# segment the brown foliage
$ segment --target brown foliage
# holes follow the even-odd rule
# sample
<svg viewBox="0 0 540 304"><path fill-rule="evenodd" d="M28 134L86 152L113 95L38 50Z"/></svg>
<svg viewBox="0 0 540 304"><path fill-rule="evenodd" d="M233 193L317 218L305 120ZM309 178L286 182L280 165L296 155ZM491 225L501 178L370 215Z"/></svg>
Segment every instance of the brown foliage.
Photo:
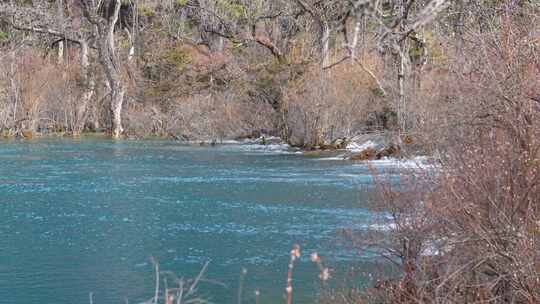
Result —
<svg viewBox="0 0 540 304"><path fill-rule="evenodd" d="M27 49L17 50L14 57L10 56L4 57L1 63L7 73L1 75L1 82L6 84L12 81L15 87L10 89L10 85L6 85L8 91L13 91L6 95L15 95L0 101L5 112L1 127L15 131L23 131L34 132L42 130L72 131L77 121L75 110L81 91L77 65L59 65L37 55L34 51ZM12 67L13 75L9 72Z"/></svg>
<svg viewBox="0 0 540 304"><path fill-rule="evenodd" d="M434 94L435 100L442 97L447 107L441 108L444 115L427 111L434 119L428 123L439 122L440 130L428 132L431 136L437 132L442 135L437 145L444 148L439 167L434 172L403 172L399 187L379 181L379 198L374 205L375 210L389 213L392 219L389 234L356 235L351 238L358 246L381 253L398 266L397 278L384 281L356 297L353 303L540 303L540 169L540 107L531 95L538 87L540 69L536 64L538 57L532 42L536 29L523 26L523 22L536 11L525 4L521 6L511 1L503 1L496 6L495 13L476 12L497 26L486 33L482 26L470 25L467 35L474 37L464 47L467 58L449 57L455 73L443 76L450 82L440 82L443 93Z"/></svg>
<svg viewBox="0 0 540 304"><path fill-rule="evenodd" d="M313 147L329 143L337 138L348 137L353 135L367 123L371 114L382 111L386 104L372 78L360 67L355 62L351 61L336 66L332 69L323 71L316 65L310 66L305 74L289 84L285 89L283 104L283 110L287 127L289 131L288 137L291 144L309 147ZM363 63L376 71L380 64L374 54L366 54Z"/></svg>

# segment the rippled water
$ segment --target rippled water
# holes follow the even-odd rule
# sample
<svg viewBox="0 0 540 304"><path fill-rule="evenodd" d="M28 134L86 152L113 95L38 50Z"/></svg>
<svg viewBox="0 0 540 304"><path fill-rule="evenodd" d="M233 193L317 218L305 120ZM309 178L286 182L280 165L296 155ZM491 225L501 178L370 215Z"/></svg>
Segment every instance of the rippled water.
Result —
<svg viewBox="0 0 540 304"><path fill-rule="evenodd" d="M199 291L217 303L234 303L241 267L248 268L245 291L246 303L252 302L254 289L260 288L262 303L275 303L281 296L285 282L288 254L292 244L299 243L304 254L295 271L295 303L308 303L314 301L318 284L316 267L308 261L308 253L317 249L330 266L356 262L369 266L336 244L336 231L342 228L367 226L372 215L365 208L366 188L371 182L368 168L364 165L329 159L311 158L277 149L247 146L193 147L166 141L42 140L32 142L0 143L0 303L88 303L88 292L94 292L94 303L104 304L138 302L151 297L153 285L152 267L148 257L153 256L160 262L161 268L188 277L194 277L205 262L210 261L206 278L224 283L204 282Z"/></svg>

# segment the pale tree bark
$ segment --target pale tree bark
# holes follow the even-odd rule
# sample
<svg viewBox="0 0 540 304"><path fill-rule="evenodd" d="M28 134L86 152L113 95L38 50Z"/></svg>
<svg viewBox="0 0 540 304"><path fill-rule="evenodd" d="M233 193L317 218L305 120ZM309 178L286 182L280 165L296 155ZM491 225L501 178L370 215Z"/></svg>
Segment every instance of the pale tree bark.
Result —
<svg viewBox="0 0 540 304"><path fill-rule="evenodd" d="M12 105L12 117L14 125L13 128L18 128L17 124L17 115L19 96L19 91L16 79L16 49L14 48L10 53L10 71L9 75L10 83L10 87L9 94Z"/></svg>
<svg viewBox="0 0 540 304"><path fill-rule="evenodd" d="M132 63L136 53L136 48L139 37L139 16L138 1L136 0L131 1L132 13L132 23L131 32L126 26L125 31L128 38L129 46L128 55L127 59L129 64Z"/></svg>
<svg viewBox="0 0 540 304"><path fill-rule="evenodd" d="M58 0L56 1L57 5L57 26L60 30L61 33L64 33L64 19L65 21L64 14L64 7L63 0ZM64 61L64 57L65 41L60 41L58 44L58 61L61 65Z"/></svg>
<svg viewBox="0 0 540 304"><path fill-rule="evenodd" d="M406 87L406 69L407 65L406 62L408 55L407 39L400 39L398 43L398 61L399 59L397 75L398 87L398 94L397 113L399 125L400 126L399 130L403 133L406 129L406 119L405 115L406 111ZM399 32L405 32L406 28L406 24L408 15L408 0L400 0L399 9Z"/></svg>
<svg viewBox="0 0 540 304"><path fill-rule="evenodd" d="M81 65L82 85L84 89L80 101L76 107L76 128L73 132L75 136L79 135L84 128L87 116L87 112L88 106L95 94L95 81L92 74L89 58L89 46L87 41L81 39L81 52L80 57Z"/></svg>
<svg viewBox="0 0 540 304"><path fill-rule="evenodd" d="M109 15L103 16L99 14L100 7L90 0L82 1L84 14L88 21L94 25L97 39L98 59L105 72L111 93L110 106L111 119L112 123L111 134L113 138L120 138L123 132L122 121L122 113L125 91L125 86L122 79L121 67L121 63L118 56L115 51L114 38L114 30L119 17L121 2L120 0L110 0L114 2L104 1L101 5L113 4L114 8Z"/></svg>
<svg viewBox="0 0 540 304"><path fill-rule="evenodd" d="M456 15L454 23L455 43L455 49L457 61L458 63L456 67L459 72L463 71L465 60L465 56L463 51L464 43L465 45L464 38L464 31L465 13L466 5L463 0L458 0L456 6Z"/></svg>
<svg viewBox="0 0 540 304"><path fill-rule="evenodd" d="M127 34L129 44L128 57L127 56L128 63L132 63L133 60L135 55L135 43L134 39L135 39L134 35L126 28L125 30L126 36Z"/></svg>
<svg viewBox="0 0 540 304"><path fill-rule="evenodd" d="M11 111L10 115L12 116L12 129L18 128L17 123L17 111L19 96L19 91L16 79L16 68L17 70L16 59L17 58L16 49L17 49L13 41L11 44L10 58L9 73L8 72L9 84L8 97L11 104ZM10 0L9 7L14 10L14 5L13 0Z"/></svg>
<svg viewBox="0 0 540 304"><path fill-rule="evenodd" d="M357 57L357 50L358 44L360 37L361 34L363 34L363 26L364 18L363 14L357 13L355 17L356 18L352 41L350 47L350 53L352 61L350 62L354 63L354 59L355 61Z"/></svg>
<svg viewBox="0 0 540 304"><path fill-rule="evenodd" d="M330 60L330 56L329 47L331 31L330 27L328 23L322 20L321 25L322 29L321 30L322 34L320 44L321 42L321 68L326 66L329 64Z"/></svg>

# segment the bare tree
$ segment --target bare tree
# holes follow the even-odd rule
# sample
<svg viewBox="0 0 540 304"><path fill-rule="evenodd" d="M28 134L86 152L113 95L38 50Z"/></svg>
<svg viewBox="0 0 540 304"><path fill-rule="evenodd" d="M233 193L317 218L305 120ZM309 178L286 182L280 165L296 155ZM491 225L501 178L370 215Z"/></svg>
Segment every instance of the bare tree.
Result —
<svg viewBox="0 0 540 304"><path fill-rule="evenodd" d="M98 59L105 72L110 90L111 99L110 109L112 121L112 138L118 138L123 134L122 119L122 109L124 101L124 97L126 89L122 77L122 73L121 69L122 65L118 52L116 52L114 36L115 28L119 18L121 4L121 0L113 0L96 3L92 0L81 1L85 18L94 26L94 31L97 41Z"/></svg>

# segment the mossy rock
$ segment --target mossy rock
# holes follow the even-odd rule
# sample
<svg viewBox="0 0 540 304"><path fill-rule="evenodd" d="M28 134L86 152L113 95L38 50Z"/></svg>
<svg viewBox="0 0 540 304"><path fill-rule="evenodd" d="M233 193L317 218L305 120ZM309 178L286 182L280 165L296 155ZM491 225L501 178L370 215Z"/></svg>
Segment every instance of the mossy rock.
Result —
<svg viewBox="0 0 540 304"><path fill-rule="evenodd" d="M412 136L408 135L405 135L402 140L403 142L404 143L408 145L409 145L413 143L413 139Z"/></svg>
<svg viewBox="0 0 540 304"><path fill-rule="evenodd" d="M34 132L30 130L24 130L21 132L23 137L26 139L32 139L34 136Z"/></svg>
<svg viewBox="0 0 540 304"><path fill-rule="evenodd" d="M0 137L4 138L8 138L12 137L12 135L10 131L5 129L3 130L1 130L0 133Z"/></svg>
<svg viewBox="0 0 540 304"><path fill-rule="evenodd" d="M338 148L332 144L321 144L320 147L321 150L335 150Z"/></svg>
<svg viewBox="0 0 540 304"><path fill-rule="evenodd" d="M322 155L322 151L318 150L315 150L311 151L307 151L303 152L304 157L305 156L312 157L321 157Z"/></svg>
<svg viewBox="0 0 540 304"><path fill-rule="evenodd" d="M338 140L336 140L329 144L324 144L324 143L319 146L321 150L338 150L345 149L347 144L347 141L342 139Z"/></svg>
<svg viewBox="0 0 540 304"><path fill-rule="evenodd" d="M79 132L75 132L72 131L64 133L64 136L69 137L76 139L80 139L81 137L81 133Z"/></svg>
<svg viewBox="0 0 540 304"><path fill-rule="evenodd" d="M377 159L381 159L387 157L399 157L401 152L401 148L399 146L395 145L391 145L388 147L383 149L377 153L376 158Z"/></svg>
<svg viewBox="0 0 540 304"><path fill-rule="evenodd" d="M1 30L0 31L0 43L2 43L9 42L10 36L9 34Z"/></svg>
<svg viewBox="0 0 540 304"><path fill-rule="evenodd" d="M377 158L377 154L378 154L376 150L372 148L368 148L358 153L351 155L349 159L355 161L360 161L373 160Z"/></svg>
<svg viewBox="0 0 540 304"><path fill-rule="evenodd" d="M153 17L155 14L155 12L149 7L145 5L139 5L138 7L137 5L138 13L141 15L147 17Z"/></svg>
<svg viewBox="0 0 540 304"><path fill-rule="evenodd" d="M192 63L192 59L185 48L181 45L177 45L177 46L167 51L164 55L163 59L170 65L174 66L177 70L181 70L182 69L187 65Z"/></svg>
<svg viewBox="0 0 540 304"><path fill-rule="evenodd" d="M189 0L175 0L175 5L180 6L184 6L188 4Z"/></svg>

